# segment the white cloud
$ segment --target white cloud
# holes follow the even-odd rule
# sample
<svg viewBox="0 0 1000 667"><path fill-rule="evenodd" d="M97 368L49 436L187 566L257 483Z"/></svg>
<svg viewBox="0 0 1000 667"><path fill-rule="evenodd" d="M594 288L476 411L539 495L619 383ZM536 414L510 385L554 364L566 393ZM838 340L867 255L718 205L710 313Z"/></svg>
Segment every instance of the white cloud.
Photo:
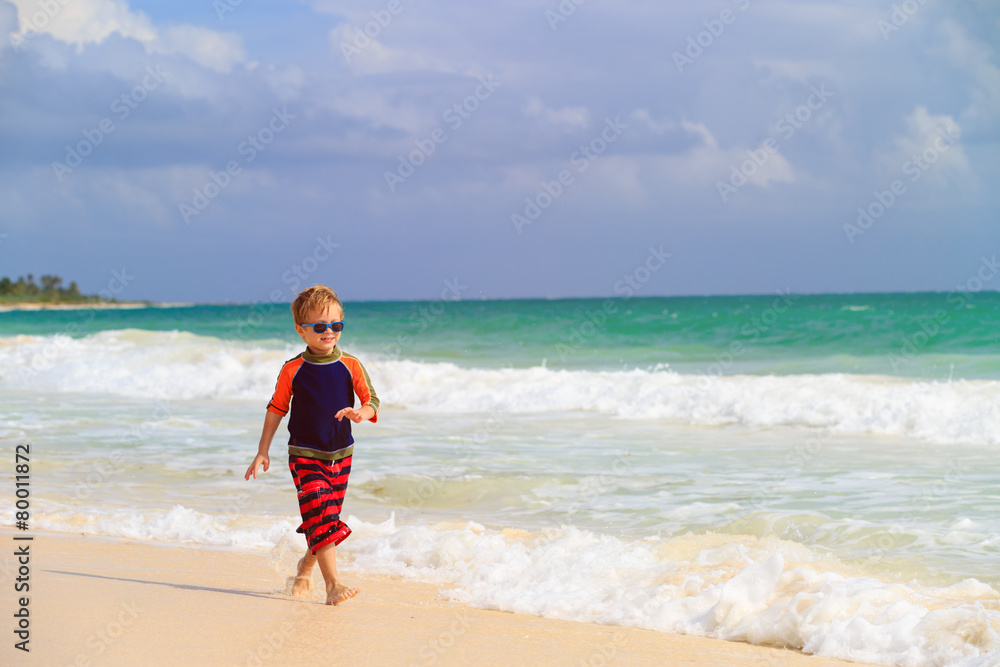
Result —
<svg viewBox="0 0 1000 667"><path fill-rule="evenodd" d="M353 73L367 75L414 71L437 71L449 73L455 72L456 68L448 61L416 51L392 48L385 45L376 38L358 32L354 25L343 25L331 30L330 35L332 56L345 64Z"/></svg>
<svg viewBox="0 0 1000 667"><path fill-rule="evenodd" d="M972 86L970 93L973 102L961 113L962 122L971 130L984 130L996 126L1000 117L1000 68L995 64L996 54L991 47L970 37L962 27L952 20L945 20L939 28L945 39L945 53L948 59L969 76Z"/></svg>
<svg viewBox="0 0 1000 667"><path fill-rule="evenodd" d="M282 100L290 100L298 97L305 83L305 74L301 68L296 65L291 65L281 68L272 65L260 68L260 74L271 90ZM248 70L258 70L258 63L248 63Z"/></svg>
<svg viewBox="0 0 1000 667"><path fill-rule="evenodd" d="M674 122L668 119L664 121L655 121L647 109L637 109L630 114L630 118L642 124L654 134L658 135L662 135L669 131L677 130L677 126Z"/></svg>
<svg viewBox="0 0 1000 667"><path fill-rule="evenodd" d="M728 183L734 169L743 171L748 183L767 189L774 183L791 183L796 181L795 171L786 158L779 152L770 152L760 146L721 148L715 138L704 124L683 121L682 126L690 133L701 137L702 142L684 154L670 157L663 165L675 181L693 186L720 181ZM757 154L758 160L754 160L750 153Z"/></svg>
<svg viewBox="0 0 1000 667"><path fill-rule="evenodd" d="M36 0L9 0L17 6L22 35L30 36L33 32L51 34L55 39L81 47L88 43L100 43L114 32L144 43L156 39L156 32L147 16L140 12L131 12L124 0L55 0L44 9Z"/></svg>
<svg viewBox="0 0 1000 667"><path fill-rule="evenodd" d="M428 110L392 100L380 90L368 88L356 88L351 90L339 91L332 91L323 98L313 100L318 108L328 108L348 118L361 119L372 128L378 130L389 128L401 131L406 136L404 140L409 147L412 137L424 134L440 122L440 118L434 115Z"/></svg>
<svg viewBox="0 0 1000 667"><path fill-rule="evenodd" d="M960 141L962 129L950 115L932 115L924 106L917 106L913 112L904 118L905 133L894 139L894 149L883 157L883 164L893 177L898 177L901 172L908 173L920 167L922 179L941 184L949 182L953 174L969 174L970 166Z"/></svg>
<svg viewBox="0 0 1000 667"><path fill-rule="evenodd" d="M768 188L777 183L793 183L797 181L795 170L789 161L779 152L768 152L760 146L739 146L722 149L713 134L705 124L682 120L678 125L668 121L657 122L651 119L645 110L640 109L632 113L630 117L644 122L652 129L665 132L679 129L696 143L685 151L630 157L637 166L631 178L644 183L648 193L668 189L680 192L703 191L716 192L715 182L720 181L728 184L733 168L740 170L744 163L751 161L744 173L750 173L745 182L763 188ZM747 151L755 152L760 157L766 155L761 164L753 161Z"/></svg>
<svg viewBox="0 0 1000 667"><path fill-rule="evenodd" d="M186 56L197 63L219 72L230 72L233 66L247 60L241 39L238 35L220 33L203 27L188 25L179 25L158 29L144 13L131 11L126 0L53 0L44 8L35 0L10 0L18 9L20 29L19 36L29 40L36 34L48 34L57 40L74 45L79 49L88 44L99 44L114 34L140 42L148 53L155 53Z"/></svg>
<svg viewBox="0 0 1000 667"><path fill-rule="evenodd" d="M246 54L243 48L241 39L238 35L219 33L203 27L187 25L168 26L146 47L152 52L167 54L182 54L202 65L219 72L229 72L236 65L246 60Z"/></svg>
<svg viewBox="0 0 1000 667"><path fill-rule="evenodd" d="M531 97L523 108L524 116L531 118L539 118L551 124L562 126L568 129L583 128L589 126L591 119L589 111L584 107L564 107L560 109L553 109L546 106L539 97Z"/></svg>
<svg viewBox="0 0 1000 667"><path fill-rule="evenodd" d="M712 134L704 124L700 123L693 123L684 119L681 123L682 128L687 132L698 136L702 139L703 146L717 152L718 150L718 145L716 140Z"/></svg>
<svg viewBox="0 0 1000 667"><path fill-rule="evenodd" d="M773 84L782 80L788 80L802 84L808 84L819 78L834 80L840 79L840 70L831 63L818 61L777 59L769 58L755 58L753 61L755 68L763 71L767 74L761 81L766 84Z"/></svg>

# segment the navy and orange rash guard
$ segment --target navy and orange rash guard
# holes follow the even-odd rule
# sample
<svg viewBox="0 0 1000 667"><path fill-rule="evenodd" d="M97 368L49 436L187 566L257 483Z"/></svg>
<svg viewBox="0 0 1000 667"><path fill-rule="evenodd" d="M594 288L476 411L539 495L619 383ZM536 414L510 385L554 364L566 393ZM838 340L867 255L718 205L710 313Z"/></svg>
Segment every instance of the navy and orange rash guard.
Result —
<svg viewBox="0 0 1000 667"><path fill-rule="evenodd" d="M355 406L355 394L363 405L370 404L376 413L369 421L376 422L380 403L372 386L368 373L357 358L341 352L336 346L331 354L322 356L312 355L308 350L285 362L279 374L274 393L267 407L270 411L285 417L291 404L291 414L288 422L290 455L334 461L353 455L352 423L347 417L339 421L333 416L341 409Z"/></svg>

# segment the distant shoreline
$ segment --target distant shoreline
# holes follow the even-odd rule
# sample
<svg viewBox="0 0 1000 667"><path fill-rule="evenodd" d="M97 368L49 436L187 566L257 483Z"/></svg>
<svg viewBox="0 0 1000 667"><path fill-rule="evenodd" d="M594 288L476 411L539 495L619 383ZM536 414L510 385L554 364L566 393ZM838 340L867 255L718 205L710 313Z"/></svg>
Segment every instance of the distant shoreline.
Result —
<svg viewBox="0 0 1000 667"><path fill-rule="evenodd" d="M0 312L21 311L59 310L113 309L131 309L185 307L195 305L191 303L165 303L143 302L114 302L99 301L90 303L55 303L33 302L11 303L0 303Z"/></svg>

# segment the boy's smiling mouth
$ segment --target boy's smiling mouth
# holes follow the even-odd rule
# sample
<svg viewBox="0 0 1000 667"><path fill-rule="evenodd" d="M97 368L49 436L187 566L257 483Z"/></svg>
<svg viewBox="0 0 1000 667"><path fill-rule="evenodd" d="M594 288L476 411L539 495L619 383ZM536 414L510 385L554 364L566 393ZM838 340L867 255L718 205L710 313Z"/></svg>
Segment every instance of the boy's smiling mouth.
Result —
<svg viewBox="0 0 1000 667"><path fill-rule="evenodd" d="M340 337L334 333L332 333L328 330L325 334L319 336L317 344L321 347L329 349L332 353L332 350L336 345Z"/></svg>

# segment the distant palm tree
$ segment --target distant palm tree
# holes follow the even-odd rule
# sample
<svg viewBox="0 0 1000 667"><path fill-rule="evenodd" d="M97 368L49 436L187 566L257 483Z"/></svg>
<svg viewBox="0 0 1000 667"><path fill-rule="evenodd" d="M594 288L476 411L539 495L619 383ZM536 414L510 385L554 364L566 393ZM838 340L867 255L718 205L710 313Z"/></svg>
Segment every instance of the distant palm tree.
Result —
<svg viewBox="0 0 1000 667"><path fill-rule="evenodd" d="M0 279L0 296L7 297L5 301L20 301L31 302L35 301L50 302L66 301L73 302L97 301L99 297L82 295L75 280L71 282L68 287L62 287L64 281L60 276L49 274L41 275L41 287L35 283L33 274L28 274L27 281L24 276L19 276L16 282L5 276Z"/></svg>

